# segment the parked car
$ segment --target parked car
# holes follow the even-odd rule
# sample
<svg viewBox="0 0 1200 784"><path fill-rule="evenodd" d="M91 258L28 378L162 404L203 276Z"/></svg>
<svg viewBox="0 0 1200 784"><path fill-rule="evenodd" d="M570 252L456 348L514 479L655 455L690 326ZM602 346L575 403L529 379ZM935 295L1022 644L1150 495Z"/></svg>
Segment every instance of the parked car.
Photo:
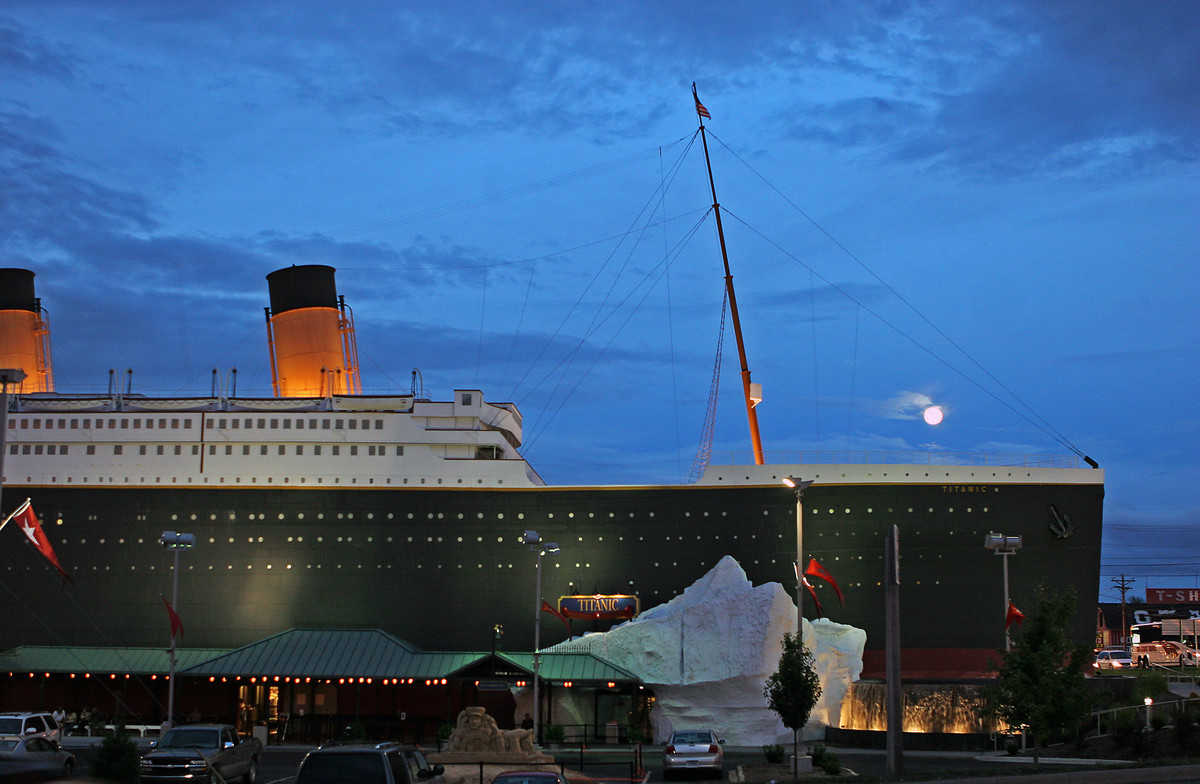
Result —
<svg viewBox="0 0 1200 784"><path fill-rule="evenodd" d="M254 737L239 737L232 725L185 725L168 730L159 740L152 742L150 751L140 756L139 773L142 782L189 782L199 779L205 779L217 784L227 781L240 780L248 784L255 784L262 743Z"/></svg>
<svg viewBox="0 0 1200 784"><path fill-rule="evenodd" d="M1122 649L1107 649L1097 652L1093 667L1096 669L1128 669L1133 667L1133 661L1129 652Z"/></svg>
<svg viewBox="0 0 1200 784"><path fill-rule="evenodd" d="M714 771L719 777L723 769L723 741L713 730L705 730L679 730L674 732L664 751L663 762L663 774L666 779L677 771L696 769Z"/></svg>
<svg viewBox="0 0 1200 784"><path fill-rule="evenodd" d="M14 737L0 737L0 780L52 779L67 778L73 775L76 765L76 758L72 753L63 749L58 742L49 739L42 735L27 735Z"/></svg>
<svg viewBox="0 0 1200 784"><path fill-rule="evenodd" d="M558 771L550 770L532 770L530 771L509 771L501 773L493 778L492 784L567 784L566 780Z"/></svg>
<svg viewBox="0 0 1200 784"><path fill-rule="evenodd" d="M381 743L374 745L367 744L323 746L306 754L299 767L293 784L424 784L442 784L443 765L430 766L419 747L402 745L395 743Z"/></svg>
<svg viewBox="0 0 1200 784"><path fill-rule="evenodd" d="M33 712L9 713L0 713L0 735L9 737L33 735L42 735L52 741L60 741L60 726L49 713Z"/></svg>
<svg viewBox="0 0 1200 784"><path fill-rule="evenodd" d="M1190 666L1196 666L1200 658L1200 653L1180 642L1169 640L1162 640L1148 643L1137 643L1132 646L1132 659L1141 667L1147 667L1152 664Z"/></svg>

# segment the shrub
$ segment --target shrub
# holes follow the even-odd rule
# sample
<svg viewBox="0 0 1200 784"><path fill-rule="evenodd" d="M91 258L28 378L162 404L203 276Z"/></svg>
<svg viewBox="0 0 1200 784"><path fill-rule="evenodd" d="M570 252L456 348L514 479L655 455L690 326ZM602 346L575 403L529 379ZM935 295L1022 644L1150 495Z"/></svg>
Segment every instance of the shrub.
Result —
<svg viewBox="0 0 1200 784"><path fill-rule="evenodd" d="M835 754L824 749L820 759L819 766L824 772L830 775L838 775L841 771L841 767L840 762Z"/></svg>
<svg viewBox="0 0 1200 784"><path fill-rule="evenodd" d="M1195 721L1190 709L1186 708L1179 712L1175 719L1175 730L1177 743L1182 746L1186 746L1194 733L1195 727Z"/></svg>
<svg viewBox="0 0 1200 784"><path fill-rule="evenodd" d="M455 724L451 722L445 722L439 726L437 734L438 739L442 741L448 740L455 728Z"/></svg>
<svg viewBox="0 0 1200 784"><path fill-rule="evenodd" d="M560 725L549 725L545 727L544 734L546 742L555 743L562 743L565 736L565 729Z"/></svg>
<svg viewBox="0 0 1200 784"><path fill-rule="evenodd" d="M1138 723L1137 718L1133 711L1121 711L1112 717L1109 731L1117 745L1124 747L1131 747L1135 745L1135 736L1141 735L1141 729Z"/></svg>
<svg viewBox="0 0 1200 784"><path fill-rule="evenodd" d="M137 783L139 771L139 753L133 740L119 732L105 738L99 748L91 768L92 775L103 780L132 784Z"/></svg>
<svg viewBox="0 0 1200 784"><path fill-rule="evenodd" d="M820 744L815 744L810 751L810 755L812 759L813 765L817 767L821 766L822 762L828 753L826 748Z"/></svg>
<svg viewBox="0 0 1200 784"><path fill-rule="evenodd" d="M1016 756L1020 749L1018 741L1009 739L1005 744L1005 751L1010 756Z"/></svg>
<svg viewBox="0 0 1200 784"><path fill-rule="evenodd" d="M783 746L775 744L773 745L766 745L762 746L762 750L768 763L783 763L785 754Z"/></svg>

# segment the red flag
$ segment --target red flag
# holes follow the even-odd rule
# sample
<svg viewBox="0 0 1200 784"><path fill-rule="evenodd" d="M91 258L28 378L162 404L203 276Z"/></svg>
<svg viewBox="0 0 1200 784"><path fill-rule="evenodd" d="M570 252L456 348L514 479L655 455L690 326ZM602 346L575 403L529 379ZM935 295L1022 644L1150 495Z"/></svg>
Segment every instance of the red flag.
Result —
<svg viewBox="0 0 1200 784"><path fill-rule="evenodd" d="M1010 600L1006 614L1005 621L1005 627L1006 631L1013 623L1020 625L1024 618L1024 614L1016 607L1014 603Z"/></svg>
<svg viewBox="0 0 1200 784"><path fill-rule="evenodd" d="M171 604L165 597L161 597L169 617L169 619L172 639L182 636L183 632L183 625L180 617Z"/></svg>
<svg viewBox="0 0 1200 784"><path fill-rule="evenodd" d="M819 578L830 584L834 589L839 599L844 607L844 597L842 591L830 572L829 572L814 558L810 557L810 561L804 573L805 575Z"/></svg>
<svg viewBox="0 0 1200 784"><path fill-rule="evenodd" d="M31 504L31 500L27 498L22 505L0 524L0 530L11 520L16 522L27 540L55 567L65 580L71 581L70 576L63 570L51 545L49 540L45 534Z"/></svg>
<svg viewBox="0 0 1200 784"><path fill-rule="evenodd" d="M563 622L568 631L568 635L570 635L570 624L567 618L545 600L543 600L541 609L543 612L547 612L553 615Z"/></svg>

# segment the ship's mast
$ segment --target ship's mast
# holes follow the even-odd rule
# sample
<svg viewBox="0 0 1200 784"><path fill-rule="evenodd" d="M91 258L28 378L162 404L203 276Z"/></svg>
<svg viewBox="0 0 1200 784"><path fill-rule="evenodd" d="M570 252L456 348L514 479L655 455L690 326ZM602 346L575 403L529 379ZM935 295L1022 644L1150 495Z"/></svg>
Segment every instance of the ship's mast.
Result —
<svg viewBox="0 0 1200 784"><path fill-rule="evenodd" d="M694 81L692 87L713 201L712 205L715 217L725 273L725 281L740 363L741 376L750 434L756 465L764 465L764 457L755 408L756 403L751 399L751 379L740 322L738 309L724 236L719 203L717 199L703 120L709 113L698 98Z"/></svg>

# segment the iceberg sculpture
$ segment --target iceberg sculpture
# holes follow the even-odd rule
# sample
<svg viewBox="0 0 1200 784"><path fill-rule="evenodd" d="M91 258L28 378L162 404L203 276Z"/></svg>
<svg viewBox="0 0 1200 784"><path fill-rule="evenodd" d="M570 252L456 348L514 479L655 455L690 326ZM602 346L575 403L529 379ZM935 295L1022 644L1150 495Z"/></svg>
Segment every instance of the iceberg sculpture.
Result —
<svg viewBox="0 0 1200 784"><path fill-rule="evenodd" d="M550 651L593 653L639 676L657 697L651 717L655 742L665 742L674 728L711 726L731 745L755 745L791 741L791 733L767 706L762 694L763 683L778 667L783 633L796 631L796 605L781 584L772 582L753 587L737 560L727 555L683 593L604 633L590 634L551 646ZM822 619L804 620L804 643L812 652L824 691L803 734L806 739L822 737L826 725L838 726L843 698L861 673L866 634L862 629ZM557 715L588 715L589 711L569 694L554 704Z"/></svg>

